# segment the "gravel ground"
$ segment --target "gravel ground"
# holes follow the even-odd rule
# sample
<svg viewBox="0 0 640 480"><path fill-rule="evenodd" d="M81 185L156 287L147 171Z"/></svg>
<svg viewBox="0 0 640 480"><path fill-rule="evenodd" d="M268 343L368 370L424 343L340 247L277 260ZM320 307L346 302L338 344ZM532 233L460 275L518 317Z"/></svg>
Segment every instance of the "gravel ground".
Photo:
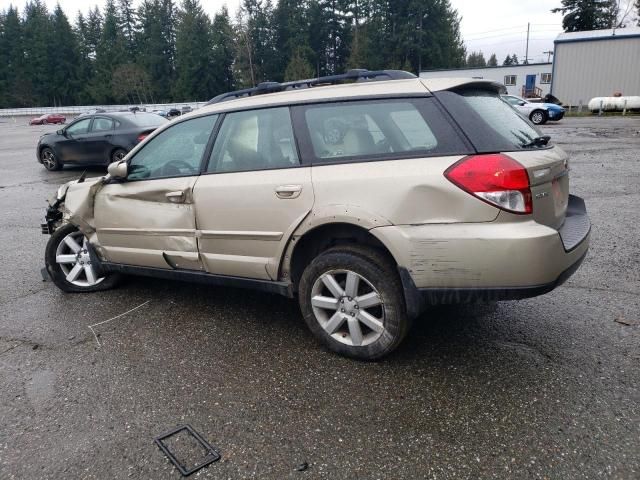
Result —
<svg viewBox="0 0 640 480"><path fill-rule="evenodd" d="M34 147L39 135L55 126L33 127L0 118L0 375L0 479L45 478L181 478L152 440L155 436L187 422L221 451L222 459L193 476L197 478L314 478L340 479L461 478L640 479L640 215L640 118L599 118L569 118L543 129L572 155L572 192L585 198L593 224L591 252L582 267L565 285L545 296L516 302L433 308L420 318L399 351L379 363L360 363L330 354L318 345L307 330L294 301L266 294L131 277L117 290L89 295L64 295L50 282L43 282L40 275L46 238L39 227L46 199L61 182L79 176L81 168L48 173L35 161ZM95 328L96 339L88 327L143 304L137 311Z"/></svg>

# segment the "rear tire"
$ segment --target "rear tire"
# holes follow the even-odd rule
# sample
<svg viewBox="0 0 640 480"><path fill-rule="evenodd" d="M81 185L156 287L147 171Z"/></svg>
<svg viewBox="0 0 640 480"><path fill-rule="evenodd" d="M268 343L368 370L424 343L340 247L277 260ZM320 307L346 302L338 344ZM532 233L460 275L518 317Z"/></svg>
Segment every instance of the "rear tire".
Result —
<svg viewBox="0 0 640 480"><path fill-rule="evenodd" d="M54 232L48 241L45 253L45 262L47 270L54 284L64 292L73 293L95 292L109 289L114 287L119 278L117 274L107 274L101 277L91 263L87 247L88 240L73 224L65 224Z"/></svg>
<svg viewBox="0 0 640 480"><path fill-rule="evenodd" d="M410 328L410 321L407 316L401 281L394 264L385 255L374 249L361 246L340 246L328 250L317 257L306 267L299 284L299 302L306 323L314 335L329 349L342 355L362 360L376 360L388 354L398 347Z"/></svg>
<svg viewBox="0 0 640 480"><path fill-rule="evenodd" d="M112 162L116 162L120 161L125 157L128 152L123 149L119 148L115 150L114 150L111 156L111 160Z"/></svg>
<svg viewBox="0 0 640 480"><path fill-rule="evenodd" d="M40 158L43 165L48 171L58 171L62 169L63 165L59 160L51 148L46 147L41 150L40 154Z"/></svg>
<svg viewBox="0 0 640 480"><path fill-rule="evenodd" d="M542 110L534 110L530 115L530 120L536 125L542 125L546 123L548 119L548 113Z"/></svg>

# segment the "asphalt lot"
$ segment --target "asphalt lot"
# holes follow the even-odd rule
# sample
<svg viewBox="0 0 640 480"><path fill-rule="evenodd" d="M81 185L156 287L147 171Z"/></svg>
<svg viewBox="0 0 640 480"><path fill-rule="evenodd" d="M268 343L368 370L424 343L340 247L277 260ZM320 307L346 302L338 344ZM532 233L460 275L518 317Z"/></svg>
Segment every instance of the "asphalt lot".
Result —
<svg viewBox="0 0 640 480"><path fill-rule="evenodd" d="M35 161L34 147L39 135L55 126L30 127L0 118L0 394L0 478L136 478L181 478L153 442L153 437L186 422L221 450L222 460L195 474L195 478L317 478L340 479L461 478L640 479L640 118L568 118L543 130L572 155L571 191L585 198L593 224L591 249L587 260L567 284L545 296L518 302L433 308L420 318L399 351L379 363L359 363L323 351L308 332L294 301L259 293L133 278L116 290L90 295L66 295L40 277L46 240L39 227L45 204L60 182L79 176L81 168L51 174ZM95 328L101 347L88 327L147 303L132 313ZM306 472L295 468L307 462Z"/></svg>

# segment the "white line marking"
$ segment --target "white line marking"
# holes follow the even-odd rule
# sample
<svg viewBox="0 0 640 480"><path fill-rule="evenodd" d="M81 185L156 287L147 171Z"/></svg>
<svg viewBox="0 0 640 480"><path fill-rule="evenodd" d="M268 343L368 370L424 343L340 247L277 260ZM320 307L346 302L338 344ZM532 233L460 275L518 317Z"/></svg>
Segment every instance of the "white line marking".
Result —
<svg viewBox="0 0 640 480"><path fill-rule="evenodd" d="M123 313L104 321L88 326L93 334L96 341L99 347L103 346L102 345L99 340L93 328L94 327L110 322L130 313L150 303L150 300L149 300Z"/></svg>

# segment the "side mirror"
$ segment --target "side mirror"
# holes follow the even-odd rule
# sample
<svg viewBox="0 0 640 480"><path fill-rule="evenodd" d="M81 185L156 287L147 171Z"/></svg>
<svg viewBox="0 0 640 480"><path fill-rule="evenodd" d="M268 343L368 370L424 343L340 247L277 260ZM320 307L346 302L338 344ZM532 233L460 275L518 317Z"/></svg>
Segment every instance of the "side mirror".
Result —
<svg viewBox="0 0 640 480"><path fill-rule="evenodd" d="M520 106L525 106L526 104L527 103L523 101L519 101L518 104Z"/></svg>
<svg viewBox="0 0 640 480"><path fill-rule="evenodd" d="M64 129L60 129L56 131L56 134L66 136L66 134Z"/></svg>
<svg viewBox="0 0 640 480"><path fill-rule="evenodd" d="M124 161L113 162L113 163L109 164L108 168L108 172L111 177L117 179L123 179L127 177L128 171L128 164Z"/></svg>

